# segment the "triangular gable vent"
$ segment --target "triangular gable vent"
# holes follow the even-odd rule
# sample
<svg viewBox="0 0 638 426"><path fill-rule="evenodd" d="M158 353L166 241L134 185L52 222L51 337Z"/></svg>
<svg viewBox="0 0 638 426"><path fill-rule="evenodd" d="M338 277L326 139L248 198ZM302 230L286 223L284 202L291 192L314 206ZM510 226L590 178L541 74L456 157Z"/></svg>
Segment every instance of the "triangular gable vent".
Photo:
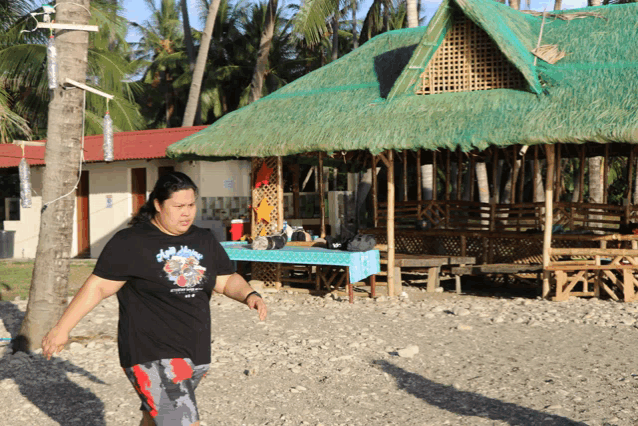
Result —
<svg viewBox="0 0 638 426"><path fill-rule="evenodd" d="M442 43L430 60L417 85L416 94L431 94L451 92L463 92L504 88L521 89L526 87L526 82L520 71L507 59L487 33L463 15L455 16L453 25L446 35Z"/></svg>

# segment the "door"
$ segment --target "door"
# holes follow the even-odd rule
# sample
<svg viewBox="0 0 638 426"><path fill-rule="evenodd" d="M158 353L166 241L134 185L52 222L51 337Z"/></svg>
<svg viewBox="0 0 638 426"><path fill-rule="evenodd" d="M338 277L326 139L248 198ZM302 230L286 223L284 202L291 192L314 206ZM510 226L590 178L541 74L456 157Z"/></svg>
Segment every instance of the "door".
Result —
<svg viewBox="0 0 638 426"><path fill-rule="evenodd" d="M82 258L90 258L90 233L89 210L89 171L82 171L78 187L76 191L77 203L77 231L78 241L77 239L78 252L77 257Z"/></svg>
<svg viewBox="0 0 638 426"><path fill-rule="evenodd" d="M132 197L132 211L134 216L146 201L146 168L135 168L131 169L131 173L132 183L131 187Z"/></svg>

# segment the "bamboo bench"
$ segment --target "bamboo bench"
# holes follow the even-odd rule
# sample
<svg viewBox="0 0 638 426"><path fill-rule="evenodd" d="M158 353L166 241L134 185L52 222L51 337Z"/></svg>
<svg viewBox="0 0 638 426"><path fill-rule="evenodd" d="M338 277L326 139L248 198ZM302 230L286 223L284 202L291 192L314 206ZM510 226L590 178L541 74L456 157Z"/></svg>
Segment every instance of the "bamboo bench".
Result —
<svg viewBox="0 0 638 426"><path fill-rule="evenodd" d="M566 300L571 296L599 297L601 289L615 301L621 300L607 283L614 285L622 294L623 301L628 302L636 300L638 281L635 276L638 272L638 249L614 249L600 248L598 249L550 249L551 257L560 256L581 257L581 260L570 259L562 261L553 261L544 270L554 274L556 290L553 300L560 301ZM603 258L611 259L609 263L601 264ZM576 290L578 284L581 284L580 291Z"/></svg>
<svg viewBox="0 0 638 426"><path fill-rule="evenodd" d="M435 292L440 285L440 279L441 267L445 266L475 264L475 258L466 256L428 255L413 255L409 254L395 253L394 266L395 288L395 292L400 294L402 290L402 270L407 269L419 269L427 271L427 292ZM387 256L387 252L381 251L381 255L380 262L382 266L382 270L378 275L387 275L388 261ZM460 285L460 280L457 280L456 287L457 294L461 292ZM386 272L382 271L385 264Z"/></svg>

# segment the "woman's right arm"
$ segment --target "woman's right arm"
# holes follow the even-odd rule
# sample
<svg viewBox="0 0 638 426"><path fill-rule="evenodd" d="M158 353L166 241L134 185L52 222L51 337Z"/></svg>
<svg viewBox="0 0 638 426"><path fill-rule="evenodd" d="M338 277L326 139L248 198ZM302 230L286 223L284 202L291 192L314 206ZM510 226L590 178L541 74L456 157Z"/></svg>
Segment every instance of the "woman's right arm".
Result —
<svg viewBox="0 0 638 426"><path fill-rule="evenodd" d="M49 360L54 353L61 351L68 341L70 331L78 324L80 320L94 308L104 299L114 294L124 285L126 281L113 281L104 279L92 274L85 282L73 299L57 323L43 339L42 342L43 355Z"/></svg>

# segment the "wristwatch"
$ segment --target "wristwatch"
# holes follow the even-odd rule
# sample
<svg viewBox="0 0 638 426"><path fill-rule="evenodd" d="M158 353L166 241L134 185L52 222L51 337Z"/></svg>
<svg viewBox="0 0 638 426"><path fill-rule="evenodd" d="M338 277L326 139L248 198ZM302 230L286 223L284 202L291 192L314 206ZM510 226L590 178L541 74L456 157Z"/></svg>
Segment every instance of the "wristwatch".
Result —
<svg viewBox="0 0 638 426"><path fill-rule="evenodd" d="M245 299L246 302L247 300L250 296L255 295L259 297L260 298L262 298L261 294L256 291L253 290L253 291L248 294Z"/></svg>

